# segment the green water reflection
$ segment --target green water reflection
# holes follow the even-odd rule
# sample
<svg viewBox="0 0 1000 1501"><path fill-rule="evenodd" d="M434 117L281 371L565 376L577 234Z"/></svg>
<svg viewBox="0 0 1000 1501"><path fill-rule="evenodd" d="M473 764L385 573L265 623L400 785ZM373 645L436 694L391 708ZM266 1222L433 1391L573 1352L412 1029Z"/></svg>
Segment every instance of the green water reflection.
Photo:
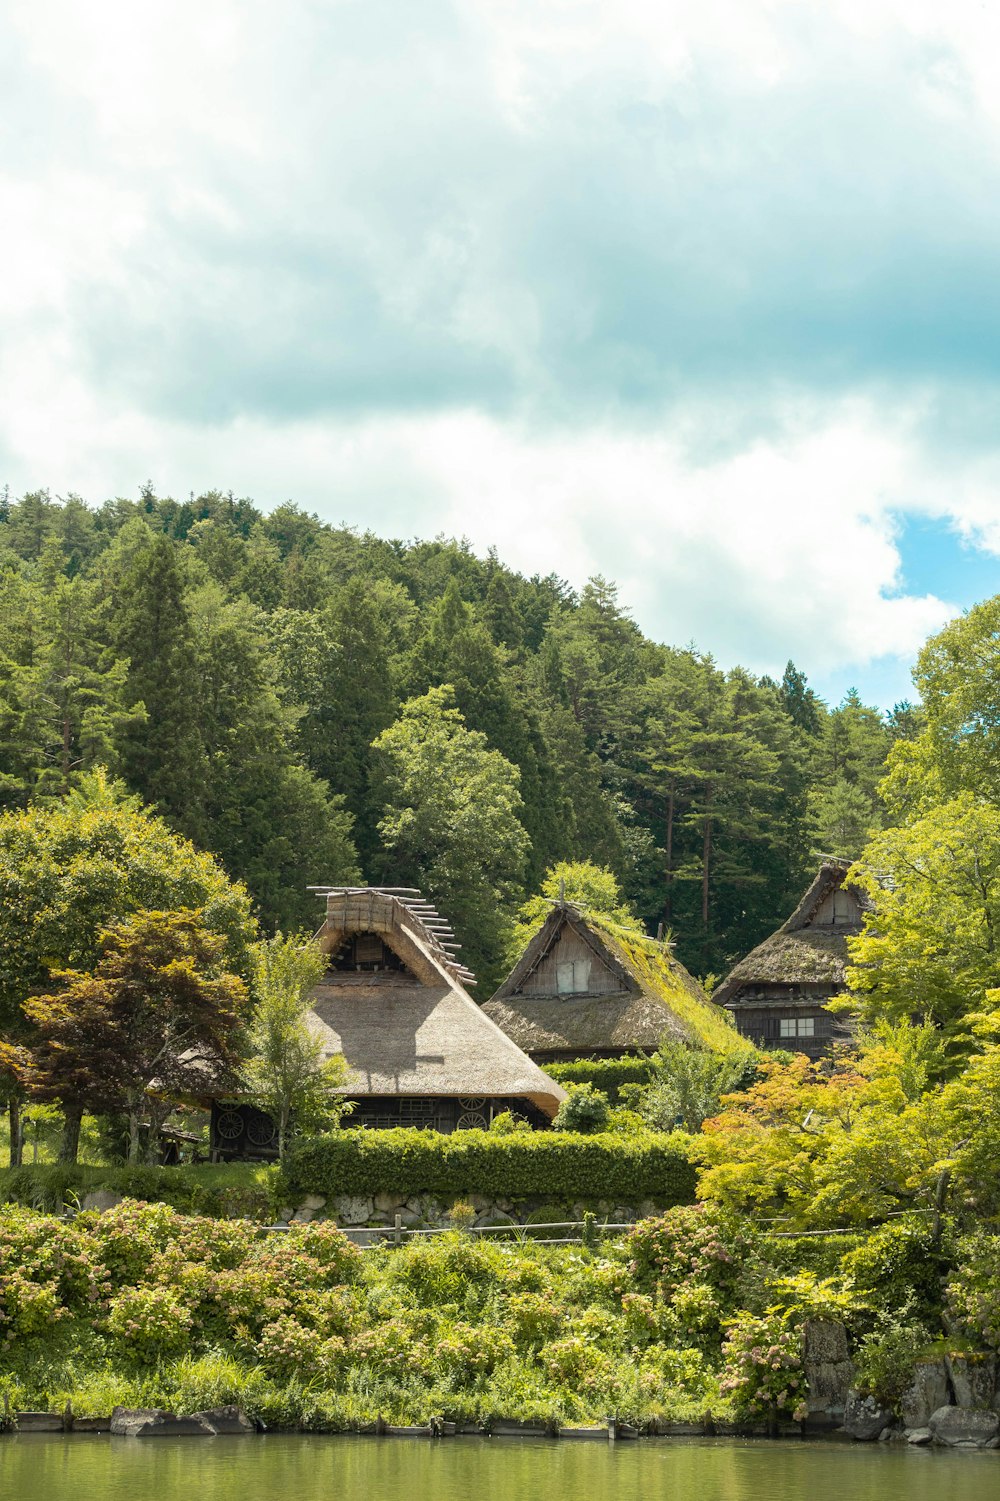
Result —
<svg viewBox="0 0 1000 1501"><path fill-rule="evenodd" d="M958 1454L885 1445L857 1446L812 1442L666 1441L605 1443L460 1439L439 1441L272 1435L253 1439L131 1440L92 1436L66 1438L23 1435L0 1437L0 1498L21 1501L578 1501L667 1501L916 1501L995 1501L1000 1491L1000 1454Z"/></svg>

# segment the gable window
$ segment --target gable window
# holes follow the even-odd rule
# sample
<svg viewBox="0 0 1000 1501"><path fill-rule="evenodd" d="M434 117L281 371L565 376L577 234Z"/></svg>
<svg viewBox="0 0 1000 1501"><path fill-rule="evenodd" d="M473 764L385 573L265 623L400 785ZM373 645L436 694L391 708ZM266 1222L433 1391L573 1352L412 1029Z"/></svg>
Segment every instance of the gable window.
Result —
<svg viewBox="0 0 1000 1501"><path fill-rule="evenodd" d="M559 963L557 967L557 981L558 993L562 995L587 993L592 961L588 959L577 959Z"/></svg>
<svg viewBox="0 0 1000 1501"><path fill-rule="evenodd" d="M780 1018L779 1032L780 1038L811 1037L815 1036L815 1019L811 1017L800 1017L796 1018Z"/></svg>

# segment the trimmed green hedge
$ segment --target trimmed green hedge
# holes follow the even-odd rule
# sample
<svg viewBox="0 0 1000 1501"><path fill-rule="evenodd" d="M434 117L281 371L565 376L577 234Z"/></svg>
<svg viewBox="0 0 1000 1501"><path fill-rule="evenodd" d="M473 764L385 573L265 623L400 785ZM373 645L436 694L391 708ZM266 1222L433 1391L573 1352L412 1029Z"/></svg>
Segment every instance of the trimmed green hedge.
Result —
<svg viewBox="0 0 1000 1501"><path fill-rule="evenodd" d="M552 1078L564 1086L575 1083L589 1083L605 1093L611 1103L618 1103L622 1086L629 1084L647 1084L653 1076L654 1068L653 1059L642 1056L627 1056L617 1059L581 1059L544 1065L544 1071Z"/></svg>
<svg viewBox="0 0 1000 1501"><path fill-rule="evenodd" d="M220 1218L244 1217L264 1221L273 1220L282 1201L278 1167L244 1164L165 1167L153 1166L102 1167L62 1164L49 1164L0 1169L0 1202L13 1202L43 1210L60 1211L65 1205L78 1206L88 1193L103 1189L137 1200L166 1203L181 1213L205 1215Z"/></svg>
<svg viewBox="0 0 1000 1501"><path fill-rule="evenodd" d="M513 1199L610 1200L634 1205L647 1198L664 1207L695 1200L695 1172L679 1136L650 1133L636 1136L547 1132L498 1135L472 1130L446 1135L421 1129L401 1128L385 1130L349 1130L300 1142L293 1149L283 1171L291 1201L310 1194L367 1196L379 1192L407 1194L425 1193L445 1197L477 1193Z"/></svg>

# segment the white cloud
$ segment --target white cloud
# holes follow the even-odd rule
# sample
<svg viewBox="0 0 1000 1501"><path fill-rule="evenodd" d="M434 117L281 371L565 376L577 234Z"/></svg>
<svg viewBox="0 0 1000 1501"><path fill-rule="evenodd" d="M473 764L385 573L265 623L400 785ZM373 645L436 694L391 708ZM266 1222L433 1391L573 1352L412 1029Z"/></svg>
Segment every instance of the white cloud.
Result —
<svg viewBox="0 0 1000 1501"><path fill-rule="evenodd" d="M902 590L896 517L947 517L969 539L1000 554L1000 467L993 420L1000 374L995 266L1000 244L1000 9L965 0L753 0L427 0L415 8L382 0L209 0L143 7L132 0L10 0L0 55L0 98L21 143L0 172L6 231L0 250L0 484L79 491L95 502L152 478L165 491L229 486L266 506L291 497L327 517L400 535L461 532L528 572L614 576L647 633L775 672L790 654L813 675L846 673L882 657L907 659L956 606Z"/></svg>

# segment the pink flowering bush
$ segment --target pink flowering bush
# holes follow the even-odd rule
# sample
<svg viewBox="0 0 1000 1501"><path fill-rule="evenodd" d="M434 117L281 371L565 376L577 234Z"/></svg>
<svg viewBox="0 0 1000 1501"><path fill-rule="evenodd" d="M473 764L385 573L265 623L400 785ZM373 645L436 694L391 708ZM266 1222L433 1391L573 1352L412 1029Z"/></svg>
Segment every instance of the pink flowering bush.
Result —
<svg viewBox="0 0 1000 1501"><path fill-rule="evenodd" d="M304 1326L291 1317L284 1316L265 1327L260 1340L258 1353L261 1364L267 1372L280 1380L287 1380L296 1377L305 1381L320 1377L330 1379L343 1363L347 1348L344 1339L325 1337L317 1329Z"/></svg>
<svg viewBox="0 0 1000 1501"><path fill-rule="evenodd" d="M745 1231L702 1204L676 1206L658 1217L639 1222L626 1237L623 1250L629 1276L635 1286L645 1291L657 1290L668 1297L687 1284L705 1284L725 1293L734 1288L741 1262L749 1252L749 1241Z"/></svg>
<svg viewBox="0 0 1000 1501"><path fill-rule="evenodd" d="M192 1316L170 1289L156 1286L124 1289L113 1298L107 1321L107 1330L122 1352L139 1362L154 1363L166 1357L178 1354L185 1348L191 1332Z"/></svg>
<svg viewBox="0 0 1000 1501"><path fill-rule="evenodd" d="M801 1330L787 1328L781 1318L774 1315L759 1317L743 1312L731 1325L723 1347L723 1370L720 1389L730 1400L737 1417L755 1421L775 1421L782 1416L802 1420L806 1416L808 1390L803 1366Z"/></svg>
<svg viewBox="0 0 1000 1501"><path fill-rule="evenodd" d="M741 1271L749 1257L751 1246L744 1230L704 1205L678 1206L660 1216L639 1222L625 1239L622 1250L625 1272L618 1275L623 1307L630 1296L645 1295L654 1305L645 1312L650 1331L683 1344L717 1348L725 1319L735 1302ZM640 1305L630 1304L629 1318L637 1335L641 1333Z"/></svg>

